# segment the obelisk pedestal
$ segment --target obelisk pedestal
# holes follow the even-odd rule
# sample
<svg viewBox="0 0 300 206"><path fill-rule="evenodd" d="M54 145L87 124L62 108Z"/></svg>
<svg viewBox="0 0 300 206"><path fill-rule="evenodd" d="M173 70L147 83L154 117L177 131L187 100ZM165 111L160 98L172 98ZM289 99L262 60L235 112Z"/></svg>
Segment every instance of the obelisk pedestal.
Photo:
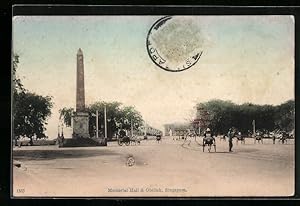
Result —
<svg viewBox="0 0 300 206"><path fill-rule="evenodd" d="M84 112L75 112L73 116L73 132L72 137L75 138L80 138L80 137L84 138L88 138L90 137L89 132L89 117L88 113Z"/></svg>

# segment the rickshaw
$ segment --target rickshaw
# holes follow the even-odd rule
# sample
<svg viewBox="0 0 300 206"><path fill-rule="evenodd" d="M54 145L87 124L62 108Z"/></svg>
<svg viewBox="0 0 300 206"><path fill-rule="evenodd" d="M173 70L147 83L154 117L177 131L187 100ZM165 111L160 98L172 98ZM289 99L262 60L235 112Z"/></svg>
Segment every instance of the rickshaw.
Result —
<svg viewBox="0 0 300 206"><path fill-rule="evenodd" d="M208 150L210 153L212 145L214 148L215 153L216 151L216 146L215 139L210 132L210 131L209 127L206 131L208 133L206 133L204 138L203 139L203 143L202 145L203 149L203 153L205 149L205 146L208 146Z"/></svg>
<svg viewBox="0 0 300 206"><path fill-rule="evenodd" d="M211 150L212 145L214 148L215 153L216 151L216 146L215 139L211 137L212 138L203 138L203 153L205 149L205 146L208 146L208 151L210 152Z"/></svg>

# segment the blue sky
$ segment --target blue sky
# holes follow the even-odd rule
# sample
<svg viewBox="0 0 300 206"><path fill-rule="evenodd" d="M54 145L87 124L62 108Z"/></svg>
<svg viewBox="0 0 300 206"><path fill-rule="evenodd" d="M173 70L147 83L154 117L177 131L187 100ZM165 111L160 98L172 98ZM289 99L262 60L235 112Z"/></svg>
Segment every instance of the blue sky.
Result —
<svg viewBox="0 0 300 206"><path fill-rule="evenodd" d="M161 128L164 123L184 121L193 115L193 107L197 102L206 101L216 98L232 101L238 103L251 102L259 104L279 104L294 97L294 20L292 16L266 16L206 16L178 17L174 19L187 18L198 26L205 41L203 48L203 54L197 64L184 72L174 73L167 72L154 65L147 53L145 45L148 30L161 16L45 16L18 16L13 18L13 52L20 54L20 63L17 73L26 88L37 93L52 96L55 104L52 116L49 120L48 133L49 137L56 136L58 120L58 110L63 107L75 107L76 54L78 49L82 48L84 56L86 105L98 100L113 101L119 101L127 105L134 105L139 110L150 125ZM70 129L65 130L70 133Z"/></svg>

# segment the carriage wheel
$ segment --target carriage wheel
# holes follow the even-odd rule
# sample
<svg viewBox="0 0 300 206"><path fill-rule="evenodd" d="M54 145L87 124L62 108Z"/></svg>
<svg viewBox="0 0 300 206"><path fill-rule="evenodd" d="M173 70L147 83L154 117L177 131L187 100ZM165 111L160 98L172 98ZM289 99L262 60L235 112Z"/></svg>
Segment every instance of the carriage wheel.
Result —
<svg viewBox="0 0 300 206"><path fill-rule="evenodd" d="M127 146L131 145L130 144L130 141L126 141L125 144Z"/></svg>
<svg viewBox="0 0 300 206"><path fill-rule="evenodd" d="M118 140L118 145L121 146L123 145L123 141L122 143L121 139Z"/></svg>

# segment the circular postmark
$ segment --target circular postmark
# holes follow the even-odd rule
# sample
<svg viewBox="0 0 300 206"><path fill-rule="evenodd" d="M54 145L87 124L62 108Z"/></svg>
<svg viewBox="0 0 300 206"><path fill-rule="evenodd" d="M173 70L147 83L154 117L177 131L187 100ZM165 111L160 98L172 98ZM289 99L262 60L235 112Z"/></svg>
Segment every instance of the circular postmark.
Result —
<svg viewBox="0 0 300 206"><path fill-rule="evenodd" d="M176 17L172 16L165 16L154 23L150 29L147 36L146 45L149 56L154 63L159 67L167 71L174 72L178 72L186 70L190 68L197 63L201 56L203 52L203 46L204 40L202 37L200 28L194 23L193 18L189 17L184 17L180 16Z"/></svg>

